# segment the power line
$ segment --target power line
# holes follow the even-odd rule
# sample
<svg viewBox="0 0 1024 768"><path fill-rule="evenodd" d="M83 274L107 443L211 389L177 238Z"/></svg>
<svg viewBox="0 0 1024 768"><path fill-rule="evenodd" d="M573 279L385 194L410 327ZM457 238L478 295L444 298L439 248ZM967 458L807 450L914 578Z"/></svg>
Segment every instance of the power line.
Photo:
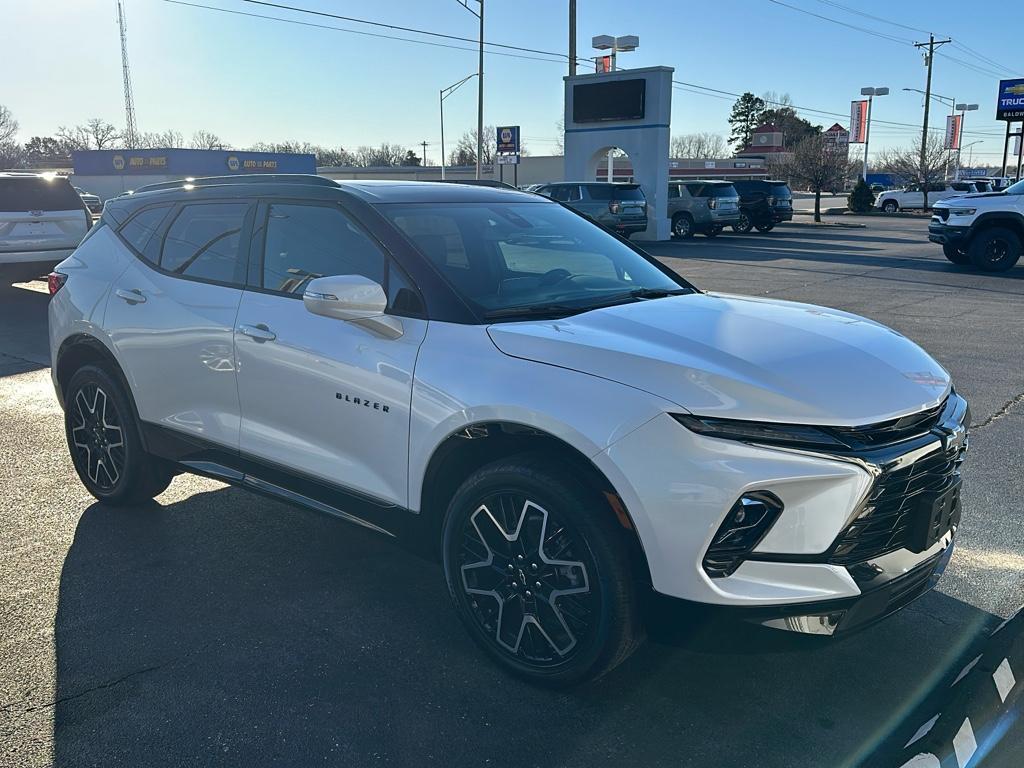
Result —
<svg viewBox="0 0 1024 768"><path fill-rule="evenodd" d="M842 26L887 40L903 44L909 44L913 42L908 39L904 39L866 28L851 24L795 6L786 3L779 0L768 0L768 2L799 12Z"/></svg>
<svg viewBox="0 0 1024 768"><path fill-rule="evenodd" d="M177 0L164 0L164 2L177 5L247 17L292 24L302 26L336 31L382 39L387 39L435 47L474 52L475 53L477 49L426 40L422 40L352 29L335 26L242 11ZM485 51L489 55L493 55L553 63L565 63L561 60L497 51ZM493 44L485 42L485 46ZM552 53L548 55L560 55Z"/></svg>

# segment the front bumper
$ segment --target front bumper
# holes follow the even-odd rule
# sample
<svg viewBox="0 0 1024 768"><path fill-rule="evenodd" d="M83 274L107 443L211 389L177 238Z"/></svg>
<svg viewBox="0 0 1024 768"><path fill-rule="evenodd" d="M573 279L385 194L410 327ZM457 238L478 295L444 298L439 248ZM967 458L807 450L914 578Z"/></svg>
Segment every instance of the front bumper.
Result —
<svg viewBox="0 0 1024 768"><path fill-rule="evenodd" d="M969 414L963 399L952 393L934 432L856 457L833 456L703 436L691 432L668 415L654 419L617 442L593 459L619 492L635 526L646 557L654 590L664 595L694 602L753 612L754 618L780 625L814 625L813 616L834 616L821 628L836 631L842 613L843 632L898 609L910 593L920 594L929 587L903 590L912 571L919 578L928 562L935 566L923 581L939 577L939 562L951 549L960 512L936 518L931 496L947 499L958 485ZM710 576L703 566L703 558L734 502L742 495L763 490L782 502L782 512L738 567L729 574ZM917 538L922 523L935 534ZM958 427L947 430L947 419Z"/></svg>
<svg viewBox="0 0 1024 768"><path fill-rule="evenodd" d="M967 226L956 226L933 221L929 225L928 231L929 231L928 237L929 241L941 244L960 245L966 241L970 228Z"/></svg>

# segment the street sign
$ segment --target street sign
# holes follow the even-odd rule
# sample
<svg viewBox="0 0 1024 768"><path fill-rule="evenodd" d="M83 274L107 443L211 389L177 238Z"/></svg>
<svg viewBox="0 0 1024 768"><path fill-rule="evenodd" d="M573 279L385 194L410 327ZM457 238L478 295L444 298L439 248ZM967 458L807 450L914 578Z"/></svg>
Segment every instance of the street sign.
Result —
<svg viewBox="0 0 1024 768"><path fill-rule="evenodd" d="M520 151L520 126L505 126L496 128L497 138L497 152L499 155L506 154L518 154Z"/></svg>
<svg viewBox="0 0 1024 768"><path fill-rule="evenodd" d="M946 120L945 140L944 147L947 150L959 150L961 143L961 133L962 115L947 115Z"/></svg>
<svg viewBox="0 0 1024 768"><path fill-rule="evenodd" d="M1024 119L1024 78L1000 80L996 116L997 120L1010 122Z"/></svg>
<svg viewBox="0 0 1024 768"><path fill-rule="evenodd" d="M868 100L855 100L851 102L851 126L849 143L865 143L867 136L867 124Z"/></svg>
<svg viewBox="0 0 1024 768"><path fill-rule="evenodd" d="M504 165L508 164L517 165L520 161L520 155L518 154L499 154L495 156L496 162L499 165Z"/></svg>

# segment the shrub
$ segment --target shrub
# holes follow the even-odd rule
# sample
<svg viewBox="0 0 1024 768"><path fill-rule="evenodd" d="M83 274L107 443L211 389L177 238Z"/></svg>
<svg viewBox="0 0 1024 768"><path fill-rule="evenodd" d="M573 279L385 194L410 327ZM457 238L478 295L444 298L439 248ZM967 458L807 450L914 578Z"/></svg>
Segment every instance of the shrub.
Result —
<svg viewBox="0 0 1024 768"><path fill-rule="evenodd" d="M855 186L848 196L847 201L849 210L853 212L860 213L868 212L872 209L875 197L865 180L862 178L857 181Z"/></svg>

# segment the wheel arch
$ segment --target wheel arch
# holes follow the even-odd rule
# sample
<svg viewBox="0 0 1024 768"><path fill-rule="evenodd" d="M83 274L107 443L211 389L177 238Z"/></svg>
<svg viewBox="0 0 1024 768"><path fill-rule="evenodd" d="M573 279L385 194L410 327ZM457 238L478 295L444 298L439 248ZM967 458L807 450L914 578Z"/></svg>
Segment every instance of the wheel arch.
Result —
<svg viewBox="0 0 1024 768"><path fill-rule="evenodd" d="M1002 211L993 211L980 214L974 222L971 227L968 239L972 238L980 232L992 227L999 226L1007 227L1015 232L1024 244L1024 215L1016 212Z"/></svg>
<svg viewBox="0 0 1024 768"><path fill-rule="evenodd" d="M471 423L451 433L436 446L426 466L420 493L420 514L433 542L440 543L440 533L449 500L465 478L478 469L499 459L525 453L546 455L554 465L566 469L581 477L606 500L599 514L613 515L622 533L627 539L637 574L647 584L651 583L650 569L636 528L622 498L606 475L581 451L561 438L531 425L506 420L490 420Z"/></svg>
<svg viewBox="0 0 1024 768"><path fill-rule="evenodd" d="M76 333L66 338L61 344L55 359L54 379L57 385L56 390L58 399L62 407L65 405L64 394L75 371L85 365L94 364L101 366L115 377L122 386L134 411L135 404L127 378L112 351L97 337L84 333ZM134 415L138 418L137 410Z"/></svg>

